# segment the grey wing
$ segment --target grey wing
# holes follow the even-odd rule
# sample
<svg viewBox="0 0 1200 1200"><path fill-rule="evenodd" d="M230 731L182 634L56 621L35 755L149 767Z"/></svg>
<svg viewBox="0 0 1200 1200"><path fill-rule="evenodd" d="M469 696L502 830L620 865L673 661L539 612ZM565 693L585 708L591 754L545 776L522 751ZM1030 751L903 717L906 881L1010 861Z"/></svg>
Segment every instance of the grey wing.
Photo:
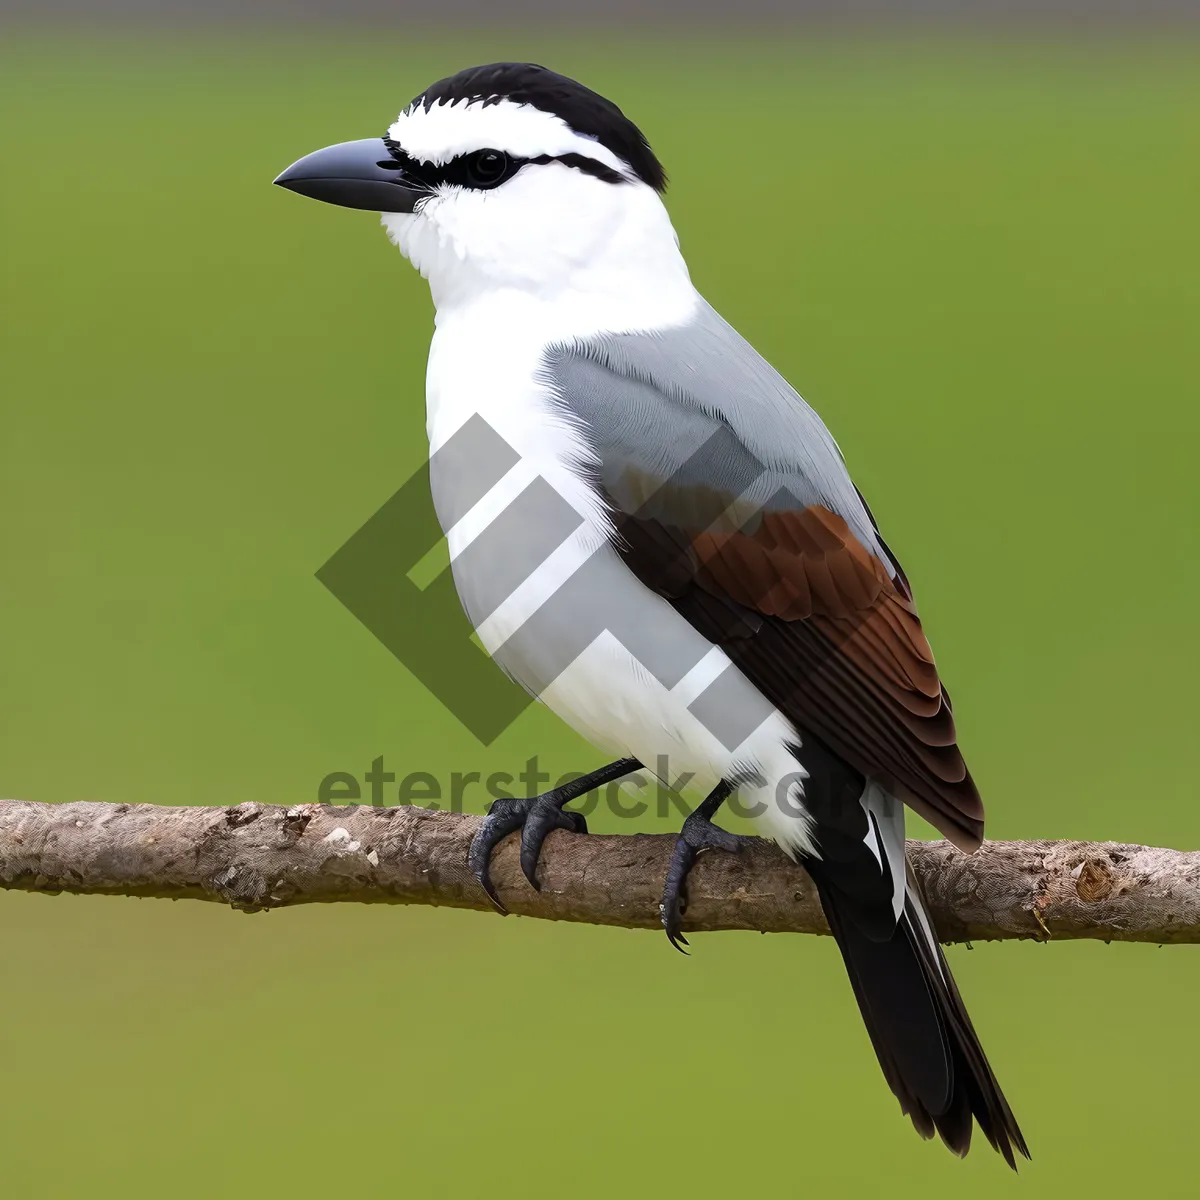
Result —
<svg viewBox="0 0 1200 1200"><path fill-rule="evenodd" d="M953 718L906 579L882 540L832 437L811 407L726 323L705 304L687 326L659 333L608 335L549 348L542 369L565 414L577 424L595 455L600 485L614 513L617 546L627 566L643 584L666 598L704 635L729 651L745 675L807 736L816 738L861 775L877 779L963 848L976 847L982 838L982 804L957 745Z"/></svg>
<svg viewBox="0 0 1200 1200"><path fill-rule="evenodd" d="M585 429L600 461L604 488L627 512L639 507L648 516L664 505L679 505L687 495L708 497L711 503L741 499L741 512L820 505L842 517L858 540L892 566L868 512L849 475L836 442L814 410L761 355L707 304L703 302L689 324L667 331L605 335L551 347L542 369L562 405Z"/></svg>

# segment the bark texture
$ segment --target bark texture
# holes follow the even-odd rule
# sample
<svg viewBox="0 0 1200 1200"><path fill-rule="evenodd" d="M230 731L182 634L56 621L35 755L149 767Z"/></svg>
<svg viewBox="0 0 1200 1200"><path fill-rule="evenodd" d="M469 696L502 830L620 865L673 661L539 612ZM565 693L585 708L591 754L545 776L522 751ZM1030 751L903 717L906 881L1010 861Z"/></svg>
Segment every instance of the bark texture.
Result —
<svg viewBox="0 0 1200 1200"><path fill-rule="evenodd" d="M480 817L410 808L243 805L227 808L88 803L48 804L0 800L0 888L49 893L103 894L217 901L247 912L314 902L429 904L492 911L465 865L468 847ZM1185 943L1200 942L1200 853L1124 844L1063 841L988 843L975 855L962 854L947 843L911 842L908 847L944 942L1025 938ZM515 836L507 839L495 852L493 875L499 894L515 915L635 928L659 926L658 899L674 840L670 835L577 836L559 831L547 840L540 870L541 892L533 891L520 873ZM704 854L690 877L684 928L689 932L736 929L825 934L828 930L809 877L771 844L761 841L736 854Z"/></svg>

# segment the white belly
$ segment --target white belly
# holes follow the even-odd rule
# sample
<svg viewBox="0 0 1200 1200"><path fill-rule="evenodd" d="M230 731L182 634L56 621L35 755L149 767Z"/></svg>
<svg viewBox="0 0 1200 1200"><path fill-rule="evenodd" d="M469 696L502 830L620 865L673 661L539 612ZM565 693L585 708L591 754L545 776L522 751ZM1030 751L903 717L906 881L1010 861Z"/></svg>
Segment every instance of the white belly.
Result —
<svg viewBox="0 0 1200 1200"><path fill-rule="evenodd" d="M721 780L738 781L741 805L762 823L763 833L791 849L810 850L809 821L799 804L803 772L790 747L800 743L797 731L730 662L725 652L702 636L668 602L640 584L609 544L606 530L588 521L556 548L551 539L544 561L498 604L488 590L509 557L504 538L480 552L489 540L486 526L475 543L451 558L459 594L485 647L506 671L586 739L615 757L634 757L666 784L690 775L690 786L706 794ZM527 537L537 520L525 520L522 525Z"/></svg>
<svg viewBox="0 0 1200 1200"><path fill-rule="evenodd" d="M635 757L668 787L681 779L703 796L723 780L739 780L740 811L753 815L762 832L790 850L812 852L811 823L801 806L803 769L789 748L800 740L787 720L775 711L732 749L688 707L729 664L725 653L714 647L694 672L672 688L665 687L611 634L602 634L540 695L543 702L585 738L615 757ZM752 685L737 671L737 686L725 690L722 701L736 705L739 700L751 711L763 702Z"/></svg>

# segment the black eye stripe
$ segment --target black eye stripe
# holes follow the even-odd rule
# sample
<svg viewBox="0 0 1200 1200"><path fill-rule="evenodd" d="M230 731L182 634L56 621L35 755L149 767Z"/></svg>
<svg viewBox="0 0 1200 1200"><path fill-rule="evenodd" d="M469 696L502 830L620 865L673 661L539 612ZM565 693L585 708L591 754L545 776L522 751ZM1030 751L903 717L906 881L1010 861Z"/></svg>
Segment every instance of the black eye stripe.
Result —
<svg viewBox="0 0 1200 1200"><path fill-rule="evenodd" d="M526 165L542 165L557 161L613 185L630 182L626 176L603 163L579 153L520 158L490 149L486 149L459 156L442 166L420 161L410 156L391 138L385 136L384 141L397 167L432 189L442 185L455 185L480 190L489 190L505 182ZM493 176L491 164L478 162L480 156L498 155L503 161L503 170Z"/></svg>
<svg viewBox="0 0 1200 1200"><path fill-rule="evenodd" d="M578 153L567 153L555 156L543 155L526 161L537 164L543 164L551 162L558 162L614 185L628 182L628 179L617 171L594 159Z"/></svg>

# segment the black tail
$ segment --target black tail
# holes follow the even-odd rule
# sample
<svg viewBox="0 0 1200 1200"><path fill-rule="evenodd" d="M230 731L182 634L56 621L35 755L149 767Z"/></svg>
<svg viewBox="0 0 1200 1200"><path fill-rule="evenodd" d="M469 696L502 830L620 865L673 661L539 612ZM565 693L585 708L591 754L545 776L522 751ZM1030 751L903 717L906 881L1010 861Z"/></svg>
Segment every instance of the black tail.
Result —
<svg viewBox="0 0 1200 1200"><path fill-rule="evenodd" d="M865 1023L887 1081L921 1136L931 1138L935 1132L956 1155L965 1155L970 1145L973 1117L986 1138L1015 1170L1014 1150L1029 1158L1025 1140L992 1072L937 941L918 885L909 871L905 910L889 939L869 936L856 916L852 899L829 877L819 860L810 864L830 926L841 952Z"/></svg>

